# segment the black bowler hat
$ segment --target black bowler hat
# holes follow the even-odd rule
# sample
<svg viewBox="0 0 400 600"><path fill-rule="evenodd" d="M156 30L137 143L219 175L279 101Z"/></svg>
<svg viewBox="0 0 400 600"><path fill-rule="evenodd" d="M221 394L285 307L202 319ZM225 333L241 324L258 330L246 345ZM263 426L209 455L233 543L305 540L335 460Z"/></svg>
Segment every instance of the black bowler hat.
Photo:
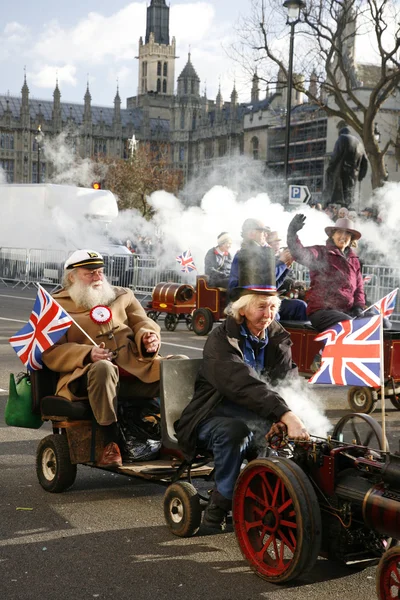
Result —
<svg viewBox="0 0 400 600"><path fill-rule="evenodd" d="M275 256L271 247L263 247L256 244L252 244L239 250L238 257L239 285L231 290L230 299L235 302L239 297L248 294L271 295L276 295L277 291L276 284L275 261Z"/></svg>

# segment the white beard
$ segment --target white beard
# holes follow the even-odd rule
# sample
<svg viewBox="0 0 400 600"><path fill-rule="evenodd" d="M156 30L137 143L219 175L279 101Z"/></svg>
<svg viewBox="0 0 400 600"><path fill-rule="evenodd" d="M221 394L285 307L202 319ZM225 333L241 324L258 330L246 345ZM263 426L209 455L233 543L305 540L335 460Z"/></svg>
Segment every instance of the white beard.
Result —
<svg viewBox="0 0 400 600"><path fill-rule="evenodd" d="M98 305L103 305L107 306L113 302L116 296L115 292L109 282L104 278L101 285L96 285L92 284L88 285L77 279L68 289L69 295L77 307L87 309L89 310Z"/></svg>

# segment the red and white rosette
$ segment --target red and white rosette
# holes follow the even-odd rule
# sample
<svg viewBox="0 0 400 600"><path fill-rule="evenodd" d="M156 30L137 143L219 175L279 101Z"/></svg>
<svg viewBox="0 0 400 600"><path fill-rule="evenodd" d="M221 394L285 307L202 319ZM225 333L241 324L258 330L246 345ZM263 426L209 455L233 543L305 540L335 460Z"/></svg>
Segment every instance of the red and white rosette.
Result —
<svg viewBox="0 0 400 600"><path fill-rule="evenodd" d="M94 323L101 325L105 324L110 322L112 318L112 313L109 307L101 305L99 305L92 308L90 312L90 317Z"/></svg>

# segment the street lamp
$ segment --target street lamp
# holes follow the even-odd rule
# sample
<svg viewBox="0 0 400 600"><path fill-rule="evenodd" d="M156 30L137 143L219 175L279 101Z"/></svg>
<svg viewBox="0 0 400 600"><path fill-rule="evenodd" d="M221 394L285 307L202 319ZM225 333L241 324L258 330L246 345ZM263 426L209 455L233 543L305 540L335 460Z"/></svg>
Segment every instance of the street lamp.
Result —
<svg viewBox="0 0 400 600"><path fill-rule="evenodd" d="M291 106L292 83L293 75L294 34L295 26L300 20L300 10L305 7L305 3L301 0L287 0L283 3L283 7L287 10L287 24L289 24L291 29L290 34L289 64L288 68L287 89L287 107L286 120L285 143L284 175L286 180L288 179L289 156L290 134Z"/></svg>
<svg viewBox="0 0 400 600"><path fill-rule="evenodd" d="M41 144L43 140L44 136L44 135L41 129L41 125L39 125L37 129L37 132L35 136L35 140L37 144L37 153L38 151L37 160L37 184L41 183L41 177L40 158Z"/></svg>

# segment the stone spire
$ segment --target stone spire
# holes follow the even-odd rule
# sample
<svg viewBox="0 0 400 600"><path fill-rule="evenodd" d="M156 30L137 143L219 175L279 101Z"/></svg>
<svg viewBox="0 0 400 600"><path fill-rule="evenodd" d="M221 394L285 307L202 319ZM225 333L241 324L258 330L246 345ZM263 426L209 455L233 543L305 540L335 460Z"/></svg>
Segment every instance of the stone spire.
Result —
<svg viewBox="0 0 400 600"><path fill-rule="evenodd" d="M121 99L119 93L119 85L117 85L117 89L116 94L114 100L114 122L116 123L120 123L121 121Z"/></svg>
<svg viewBox="0 0 400 600"><path fill-rule="evenodd" d="M21 91L22 95L22 99L20 111L21 123L24 128L29 128L30 126L29 100L29 89L27 84L26 75L26 71L24 74L24 82Z"/></svg>
<svg viewBox="0 0 400 600"><path fill-rule="evenodd" d="M150 34L153 34L155 43L165 45L169 45L170 41L169 34L169 12L170 8L166 5L165 0L151 0L151 4L147 9L147 20L145 44L149 43L150 39Z"/></svg>
<svg viewBox="0 0 400 600"><path fill-rule="evenodd" d="M252 81L251 97L251 101L253 104L259 102L259 78L257 74L257 71L255 71Z"/></svg>
<svg viewBox="0 0 400 600"><path fill-rule="evenodd" d="M234 82L234 86L231 95L231 106L233 107L237 105L238 101L238 93L237 93L235 84Z"/></svg>
<svg viewBox="0 0 400 600"><path fill-rule="evenodd" d="M53 109L52 113L53 131L57 133L61 131L62 127L61 99L61 94L58 85L58 77L56 80L56 86L53 93Z"/></svg>
<svg viewBox="0 0 400 600"><path fill-rule="evenodd" d="M91 124L92 122L91 101L91 95L89 89L89 83L87 83L87 89L84 98L84 113L83 117L84 121Z"/></svg>
<svg viewBox="0 0 400 600"><path fill-rule="evenodd" d="M311 74L310 79L309 91L311 95L315 98L318 98L318 78L315 70L313 70Z"/></svg>
<svg viewBox="0 0 400 600"><path fill-rule="evenodd" d="M219 88L218 93L216 97L216 106L217 110L222 110L223 104L223 100L221 90L221 86L219 83Z"/></svg>

